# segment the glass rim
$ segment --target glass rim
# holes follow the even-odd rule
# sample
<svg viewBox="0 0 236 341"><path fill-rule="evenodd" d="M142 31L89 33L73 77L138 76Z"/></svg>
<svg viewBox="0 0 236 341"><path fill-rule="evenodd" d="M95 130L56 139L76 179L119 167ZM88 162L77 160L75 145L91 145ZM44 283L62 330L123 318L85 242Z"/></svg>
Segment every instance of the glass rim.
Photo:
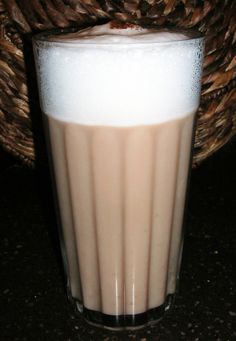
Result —
<svg viewBox="0 0 236 341"><path fill-rule="evenodd" d="M186 44L196 40L204 41L204 34L196 29L187 29L168 27L163 27L149 26L144 28L156 29L156 31L179 33L185 34L187 37L186 39L182 39L156 42L154 41L138 42L126 42L122 43L110 42L93 42L91 38L90 42L74 40L76 41L55 39L55 37L72 33L78 32L93 26L88 26L81 28L77 27L61 28L56 28L48 30L35 34L32 39L34 43L39 44L43 44L57 46L66 46L76 48L81 46L92 47L104 47L108 46L115 47L121 47L150 46L154 46L182 44ZM48 39L50 35L52 38Z"/></svg>

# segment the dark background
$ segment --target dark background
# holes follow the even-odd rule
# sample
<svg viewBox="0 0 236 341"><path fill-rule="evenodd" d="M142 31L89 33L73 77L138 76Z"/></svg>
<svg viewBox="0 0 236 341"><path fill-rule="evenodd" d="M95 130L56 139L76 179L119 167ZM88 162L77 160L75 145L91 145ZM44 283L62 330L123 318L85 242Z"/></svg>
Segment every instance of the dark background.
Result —
<svg viewBox="0 0 236 341"><path fill-rule="evenodd" d="M190 341L221 341L236 340L236 288L235 284L236 278L235 268L236 256L235 252L236 226L236 140L229 143L220 151L208 159L192 172L189 200L186 223L186 232L179 293L171 310L158 325L135 332L114 333L88 326L73 310L66 297L62 267L57 237L53 203L47 165L41 165L33 170L24 166L0 149L0 282L0 341L42 341L72 341L76 340L113 341L137 340L144 341L150 340L171 341L185 340Z"/></svg>

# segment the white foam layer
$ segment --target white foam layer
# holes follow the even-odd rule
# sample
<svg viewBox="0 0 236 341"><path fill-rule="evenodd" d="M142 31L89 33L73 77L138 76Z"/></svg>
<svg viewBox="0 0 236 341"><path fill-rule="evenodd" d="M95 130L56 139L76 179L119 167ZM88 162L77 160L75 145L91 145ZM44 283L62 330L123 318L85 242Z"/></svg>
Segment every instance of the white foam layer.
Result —
<svg viewBox="0 0 236 341"><path fill-rule="evenodd" d="M202 46L200 40L190 40L181 33L164 32L144 29L136 26L124 29L110 28L110 23L71 34L58 37L52 37L50 42L45 43L39 51L35 45L36 60L38 67L38 76L42 110L49 115L61 120L75 122L82 124L99 125L126 126L144 124L155 124L181 117L197 110L199 100L202 53Z"/></svg>

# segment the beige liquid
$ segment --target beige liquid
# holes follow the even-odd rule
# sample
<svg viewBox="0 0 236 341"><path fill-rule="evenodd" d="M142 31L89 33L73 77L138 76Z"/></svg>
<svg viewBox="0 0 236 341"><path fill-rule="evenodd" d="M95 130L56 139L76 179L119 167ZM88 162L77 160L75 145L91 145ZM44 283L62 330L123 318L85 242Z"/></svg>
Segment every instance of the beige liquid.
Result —
<svg viewBox="0 0 236 341"><path fill-rule="evenodd" d="M137 314L162 305L167 295L175 292L181 254L183 213L184 209L192 137L194 114L190 114L181 119L169 121L161 124L126 127L87 126L68 122L63 122L47 116L48 128L52 154L67 262L67 269L73 298L81 300L86 308L112 315Z"/></svg>

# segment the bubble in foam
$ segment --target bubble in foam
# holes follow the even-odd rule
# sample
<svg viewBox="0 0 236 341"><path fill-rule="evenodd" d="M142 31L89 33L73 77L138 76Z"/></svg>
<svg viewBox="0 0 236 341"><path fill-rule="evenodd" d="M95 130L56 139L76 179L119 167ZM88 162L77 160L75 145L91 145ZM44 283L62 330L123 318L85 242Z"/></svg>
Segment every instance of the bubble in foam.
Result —
<svg viewBox="0 0 236 341"><path fill-rule="evenodd" d="M39 69L38 73L42 110L49 115L65 121L77 122L81 124L98 125L126 126L144 124L156 124L183 116L196 111L199 102L201 69L203 46L202 39L191 39L182 33L167 31L158 31L151 29L144 29L135 25L128 25L128 27L118 27L111 24L105 24L67 35L50 37L46 43L39 42L40 48L35 43L35 50L38 56Z"/></svg>

